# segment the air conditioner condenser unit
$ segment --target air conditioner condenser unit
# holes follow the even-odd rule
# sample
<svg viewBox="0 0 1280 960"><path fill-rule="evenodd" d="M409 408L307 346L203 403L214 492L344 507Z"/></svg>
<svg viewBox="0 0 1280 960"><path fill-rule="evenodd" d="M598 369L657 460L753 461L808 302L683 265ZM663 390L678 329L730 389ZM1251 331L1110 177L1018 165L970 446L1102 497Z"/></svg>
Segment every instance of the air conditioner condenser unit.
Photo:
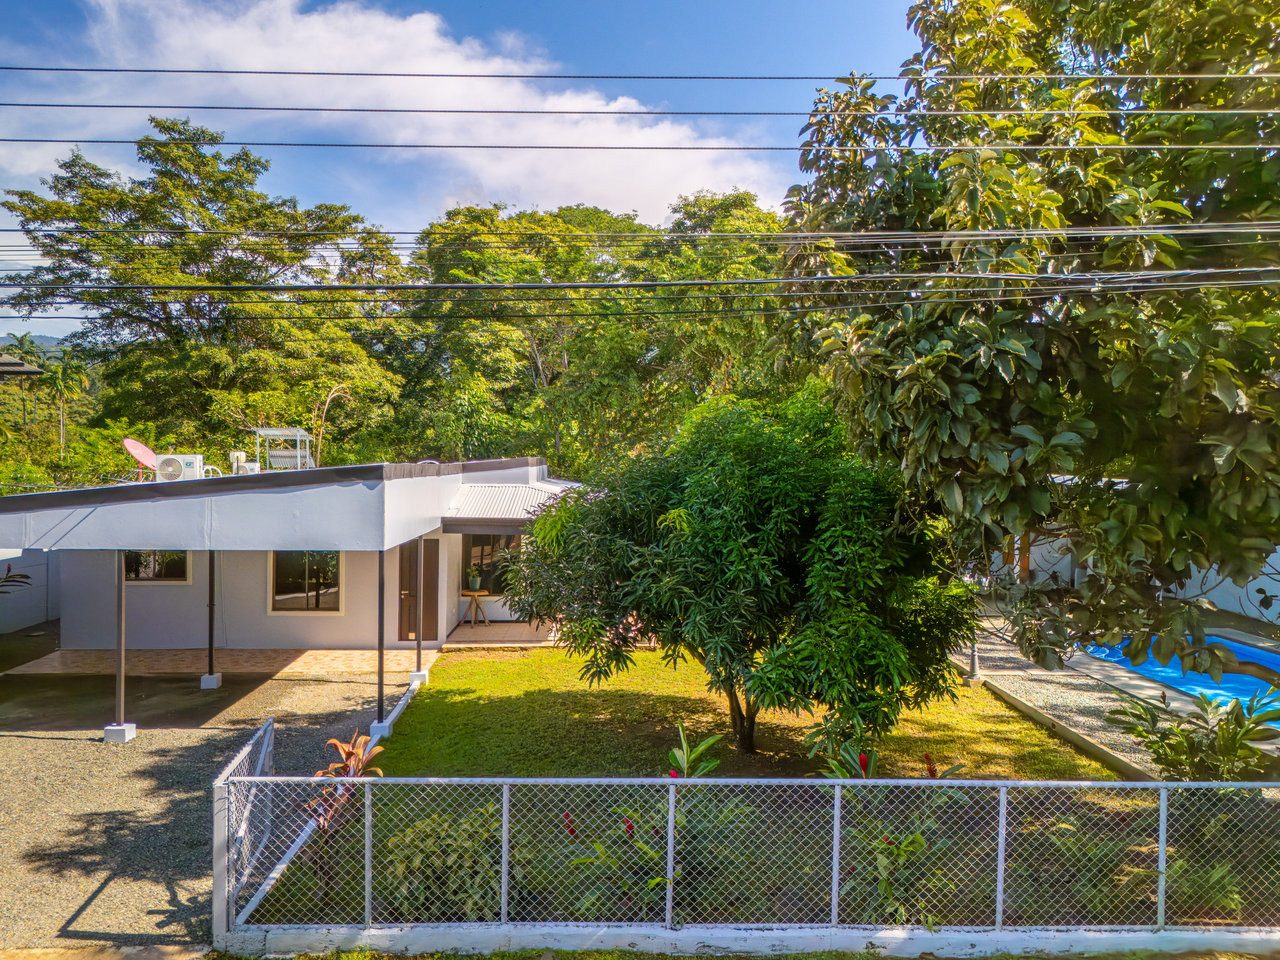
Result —
<svg viewBox="0 0 1280 960"><path fill-rule="evenodd" d="M156 478L158 482L168 482L199 479L204 477L203 456L198 454L162 454L157 456L156 465Z"/></svg>

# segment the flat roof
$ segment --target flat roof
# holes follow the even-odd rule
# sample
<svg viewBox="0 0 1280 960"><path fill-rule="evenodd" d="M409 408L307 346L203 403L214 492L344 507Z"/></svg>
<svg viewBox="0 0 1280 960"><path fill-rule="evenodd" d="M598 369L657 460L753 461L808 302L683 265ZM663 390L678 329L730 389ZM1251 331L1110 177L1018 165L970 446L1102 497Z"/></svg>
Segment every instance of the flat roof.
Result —
<svg viewBox="0 0 1280 960"><path fill-rule="evenodd" d="M400 479L468 474L514 468L544 466L546 461L538 456L491 460L441 463L426 461L415 463L386 463L265 471L261 473L164 482L124 483L100 487L0 496L0 515L53 508L71 508L264 490L357 483L374 483Z"/></svg>

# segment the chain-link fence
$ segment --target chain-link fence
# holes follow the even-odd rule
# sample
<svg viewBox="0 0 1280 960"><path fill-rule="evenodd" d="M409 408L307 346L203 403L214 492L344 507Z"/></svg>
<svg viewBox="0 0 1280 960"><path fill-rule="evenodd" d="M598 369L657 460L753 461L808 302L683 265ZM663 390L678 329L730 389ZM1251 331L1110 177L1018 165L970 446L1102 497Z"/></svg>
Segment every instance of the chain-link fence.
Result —
<svg viewBox="0 0 1280 960"><path fill-rule="evenodd" d="M1028 929L1280 928L1280 788L1263 785L918 781L542 779L338 780L232 776L225 781L227 918L231 930L283 926L368 928L448 924L728 925ZM269 826L246 831L254 840L236 840L239 821ZM251 863L244 852L257 841L261 850Z"/></svg>

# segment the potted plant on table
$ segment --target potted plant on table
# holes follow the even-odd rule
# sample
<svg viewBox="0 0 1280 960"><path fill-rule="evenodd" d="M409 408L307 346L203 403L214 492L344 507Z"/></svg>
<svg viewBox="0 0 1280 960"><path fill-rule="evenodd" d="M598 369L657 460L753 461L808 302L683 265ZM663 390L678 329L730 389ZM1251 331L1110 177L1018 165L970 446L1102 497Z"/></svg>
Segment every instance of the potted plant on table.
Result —
<svg viewBox="0 0 1280 960"><path fill-rule="evenodd" d="M468 589L472 591L479 591L481 582L481 576L479 568L473 565L467 569Z"/></svg>

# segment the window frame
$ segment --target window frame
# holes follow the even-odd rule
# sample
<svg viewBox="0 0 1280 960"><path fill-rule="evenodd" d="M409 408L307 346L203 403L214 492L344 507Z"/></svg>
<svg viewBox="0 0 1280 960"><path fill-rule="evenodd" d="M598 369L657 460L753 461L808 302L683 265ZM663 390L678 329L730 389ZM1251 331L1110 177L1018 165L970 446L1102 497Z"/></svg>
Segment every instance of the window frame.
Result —
<svg viewBox="0 0 1280 960"><path fill-rule="evenodd" d="M347 551L337 550L280 550L273 549L266 551L268 555L266 585L266 611L268 616L341 616L345 614ZM326 553L332 552L338 554L338 605L336 609L274 609L276 555L281 552Z"/></svg>
<svg viewBox="0 0 1280 960"><path fill-rule="evenodd" d="M130 554L182 553L185 557L184 564L185 574L183 578L135 578L125 577L126 586L144 585L149 586L183 586L192 584L192 550L127 549L120 552Z"/></svg>

